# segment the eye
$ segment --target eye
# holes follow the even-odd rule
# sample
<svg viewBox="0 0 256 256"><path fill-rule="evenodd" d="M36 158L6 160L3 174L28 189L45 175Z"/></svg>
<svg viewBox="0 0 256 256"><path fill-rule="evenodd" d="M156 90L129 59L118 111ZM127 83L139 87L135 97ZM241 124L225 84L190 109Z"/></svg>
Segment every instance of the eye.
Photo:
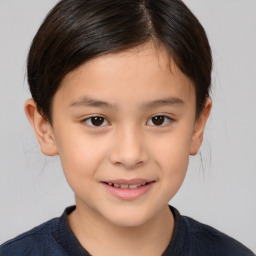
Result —
<svg viewBox="0 0 256 256"><path fill-rule="evenodd" d="M151 117L147 123L148 125L155 126L164 126L168 124L172 121L173 121L170 117L163 115L159 115Z"/></svg>
<svg viewBox="0 0 256 256"><path fill-rule="evenodd" d="M83 123L87 123L85 124L92 127L101 127L109 125L109 123L104 117L100 116L92 116L83 120Z"/></svg>

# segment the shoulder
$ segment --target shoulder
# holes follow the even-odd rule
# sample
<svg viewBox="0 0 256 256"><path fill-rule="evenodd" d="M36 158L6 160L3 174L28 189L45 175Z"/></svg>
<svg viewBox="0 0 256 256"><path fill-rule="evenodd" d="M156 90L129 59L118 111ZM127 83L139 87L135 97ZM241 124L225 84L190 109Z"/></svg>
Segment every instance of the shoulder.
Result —
<svg viewBox="0 0 256 256"><path fill-rule="evenodd" d="M252 252L238 241L219 231L212 227L201 223L189 217L181 216L186 224L189 235L191 240L191 245L193 249L193 255L209 255L230 256L228 255L237 256L255 256Z"/></svg>
<svg viewBox="0 0 256 256"><path fill-rule="evenodd" d="M59 244L56 240L56 234L58 222L59 218L54 218L18 236L17 237L6 242L0 246L0 256L17 256L42 255L48 255L48 248L57 247L55 246ZM50 255L64 255L60 254L53 253Z"/></svg>

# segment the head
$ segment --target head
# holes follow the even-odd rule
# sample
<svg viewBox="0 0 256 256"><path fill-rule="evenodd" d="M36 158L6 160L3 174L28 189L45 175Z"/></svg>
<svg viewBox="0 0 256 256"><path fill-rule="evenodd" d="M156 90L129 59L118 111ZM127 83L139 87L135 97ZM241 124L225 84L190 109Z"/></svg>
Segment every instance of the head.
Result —
<svg viewBox="0 0 256 256"><path fill-rule="evenodd" d="M61 0L50 12L39 29L32 43L28 57L27 74L33 100L26 101L25 110L38 138L43 153L47 155L59 154L67 180L76 194L77 204L88 211L93 211L119 225L138 225L161 210L180 188L185 175L188 163L188 156L196 154L202 142L204 128L211 108L211 102L209 97L212 63L210 47L203 27L181 0L129 0L125 1L115 0ZM149 191L139 197L127 198L109 193L109 184L114 180L118 183L132 182L143 183L143 179L148 182ZM105 202L107 198L105 210L101 210L95 201ZM84 191L83 187L95 192L93 198ZM117 215L112 218L107 208L111 208ZM128 218L132 213L134 218Z"/></svg>

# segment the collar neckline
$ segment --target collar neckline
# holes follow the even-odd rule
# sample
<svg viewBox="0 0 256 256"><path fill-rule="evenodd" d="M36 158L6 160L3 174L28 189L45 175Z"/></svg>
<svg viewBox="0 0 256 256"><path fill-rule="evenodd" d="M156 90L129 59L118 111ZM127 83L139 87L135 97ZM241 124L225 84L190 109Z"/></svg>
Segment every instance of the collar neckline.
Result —
<svg viewBox="0 0 256 256"><path fill-rule="evenodd" d="M91 256L81 245L69 226L67 216L75 210L76 206L67 207L61 217L59 218L58 227L57 239L64 248L68 255L79 256ZM174 217L175 223L173 235L171 240L168 246L162 256L167 256L171 255L175 256L181 255L182 251L184 251L185 247L189 247L189 232L187 232L187 226L184 220L177 209L169 205L170 210L171 210Z"/></svg>

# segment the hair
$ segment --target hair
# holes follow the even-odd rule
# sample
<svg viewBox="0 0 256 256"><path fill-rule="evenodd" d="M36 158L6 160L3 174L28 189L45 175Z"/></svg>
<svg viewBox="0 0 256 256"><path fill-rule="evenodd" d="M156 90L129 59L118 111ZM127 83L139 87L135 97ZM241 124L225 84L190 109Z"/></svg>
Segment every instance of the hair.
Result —
<svg viewBox="0 0 256 256"><path fill-rule="evenodd" d="M210 46L204 29L198 20L181 0L65 0L61 0L48 14L39 29L32 42L27 61L27 73L31 94L37 105L38 110L47 120L52 121L51 109L53 97L60 85L63 78L70 72L89 60L107 53L118 52L147 43L151 41L163 45L179 68L194 83L196 95L196 113L198 117L204 106L206 99L209 95L211 83L212 59Z"/></svg>

